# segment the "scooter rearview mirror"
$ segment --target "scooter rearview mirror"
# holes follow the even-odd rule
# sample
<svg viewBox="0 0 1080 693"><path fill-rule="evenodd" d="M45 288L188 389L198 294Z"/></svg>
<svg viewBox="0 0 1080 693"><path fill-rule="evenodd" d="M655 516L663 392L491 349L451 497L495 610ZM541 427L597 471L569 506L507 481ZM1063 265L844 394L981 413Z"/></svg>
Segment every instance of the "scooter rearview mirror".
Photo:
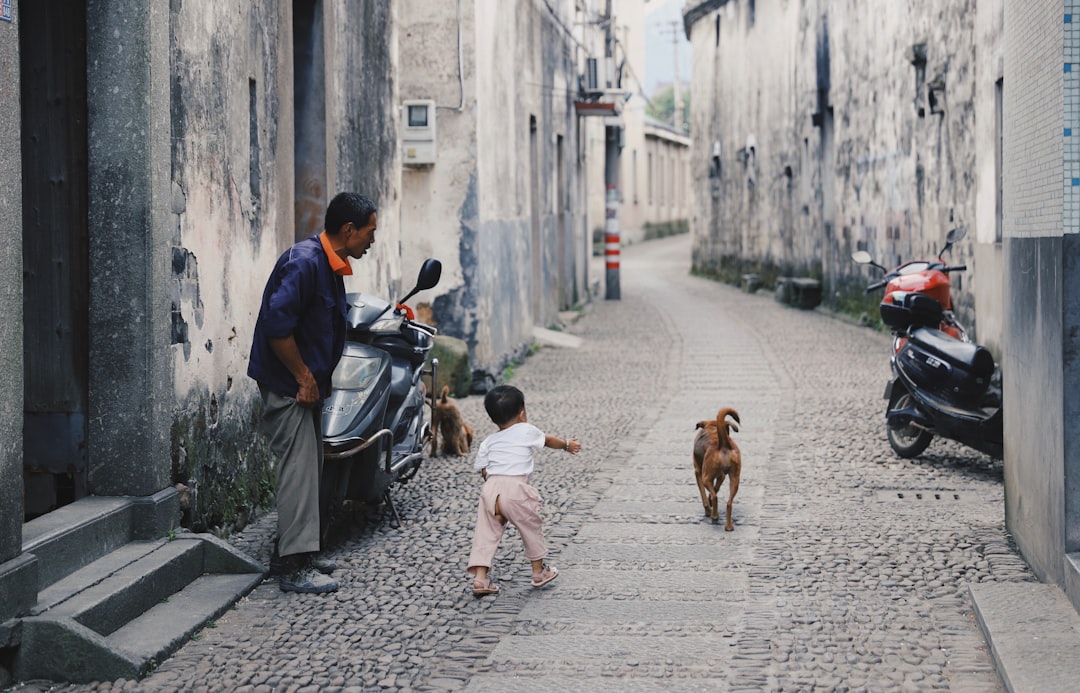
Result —
<svg viewBox="0 0 1080 693"><path fill-rule="evenodd" d="M407 294L395 303L400 304L404 303L419 291L429 289L435 286L441 277L441 263L438 259L429 258L424 262L419 273L416 286Z"/></svg>
<svg viewBox="0 0 1080 693"><path fill-rule="evenodd" d="M947 233L946 240L947 244L951 245L963 239L966 235L966 227L960 226L952 229Z"/></svg>
<svg viewBox="0 0 1080 693"><path fill-rule="evenodd" d="M418 275L417 286L417 290L425 290L434 287L439 281L441 277L441 262L433 258L428 258L423 264Z"/></svg>
<svg viewBox="0 0 1080 693"><path fill-rule="evenodd" d="M858 264L871 264L873 260L872 256L866 250L860 250L852 253L851 257L854 262Z"/></svg>

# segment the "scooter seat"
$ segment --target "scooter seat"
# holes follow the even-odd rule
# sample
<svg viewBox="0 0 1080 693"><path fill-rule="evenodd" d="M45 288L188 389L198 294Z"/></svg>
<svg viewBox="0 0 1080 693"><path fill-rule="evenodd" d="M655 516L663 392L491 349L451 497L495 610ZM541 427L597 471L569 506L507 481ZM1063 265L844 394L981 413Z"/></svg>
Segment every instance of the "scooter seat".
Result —
<svg viewBox="0 0 1080 693"><path fill-rule="evenodd" d="M961 341L939 330L931 328L915 328L909 335L910 339L924 349L938 357L944 359L953 365L961 368L974 377L988 379L994 374L995 366L992 354L984 347L974 343Z"/></svg>

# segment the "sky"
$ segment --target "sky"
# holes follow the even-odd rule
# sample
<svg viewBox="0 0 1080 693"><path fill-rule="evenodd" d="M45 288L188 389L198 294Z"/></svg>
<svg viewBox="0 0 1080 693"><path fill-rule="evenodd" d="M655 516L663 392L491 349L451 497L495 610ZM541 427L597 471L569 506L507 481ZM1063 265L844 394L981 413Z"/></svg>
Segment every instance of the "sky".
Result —
<svg viewBox="0 0 1080 693"><path fill-rule="evenodd" d="M675 67L675 48L672 37L672 22L677 22L678 51L679 57L678 69L680 80L684 84L689 82L691 65L690 47L685 35L681 12L686 0L649 0L646 5L645 34L646 65L642 67L634 66L636 71L643 72L646 94L652 96L658 83L673 81Z"/></svg>

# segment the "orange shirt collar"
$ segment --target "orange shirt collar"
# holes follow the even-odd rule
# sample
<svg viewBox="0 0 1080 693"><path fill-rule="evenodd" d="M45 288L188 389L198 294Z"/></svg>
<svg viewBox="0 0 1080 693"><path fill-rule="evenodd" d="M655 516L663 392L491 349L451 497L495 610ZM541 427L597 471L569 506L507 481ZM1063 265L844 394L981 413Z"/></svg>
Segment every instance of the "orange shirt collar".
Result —
<svg viewBox="0 0 1080 693"><path fill-rule="evenodd" d="M351 263L341 257L334 251L327 234L324 230L319 237L323 248L328 258L331 267L335 274L339 276L352 275Z"/></svg>

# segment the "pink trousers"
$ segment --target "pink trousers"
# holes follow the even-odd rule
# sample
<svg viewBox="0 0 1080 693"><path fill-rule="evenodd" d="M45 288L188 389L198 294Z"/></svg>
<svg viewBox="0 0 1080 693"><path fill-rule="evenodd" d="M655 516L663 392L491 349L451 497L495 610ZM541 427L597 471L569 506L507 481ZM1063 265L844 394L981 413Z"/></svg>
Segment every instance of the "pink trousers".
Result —
<svg viewBox="0 0 1080 693"><path fill-rule="evenodd" d="M475 574L475 567L485 567L489 569L504 532L506 521L514 525L523 540L526 558L531 561L544 559L549 554L543 537L540 510L542 499L537 490L529 484L526 476L489 475L483 486L478 507L477 520L468 567L469 574ZM495 512L496 502L498 502L500 514L504 520L500 521Z"/></svg>

